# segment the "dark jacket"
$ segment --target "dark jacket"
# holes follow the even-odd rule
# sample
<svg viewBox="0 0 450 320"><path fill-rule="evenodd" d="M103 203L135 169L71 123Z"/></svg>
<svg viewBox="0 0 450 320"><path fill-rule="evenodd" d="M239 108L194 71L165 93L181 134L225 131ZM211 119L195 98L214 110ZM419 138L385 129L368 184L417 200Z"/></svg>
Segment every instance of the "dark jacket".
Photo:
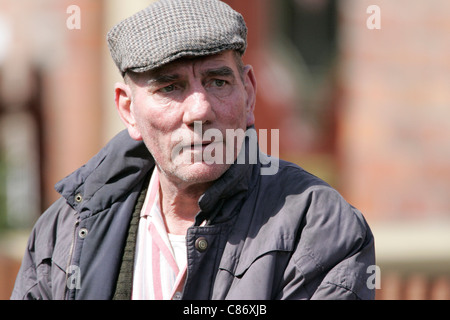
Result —
<svg viewBox="0 0 450 320"><path fill-rule="evenodd" d="M374 241L372 234L361 213L349 204L329 185L295 165L281 160L276 175L260 175L262 163L268 163L267 159L256 164L234 164L199 200L200 210L193 225L187 232L188 272L182 299L373 299L375 294L368 284L368 267L375 264ZM138 196L148 176L154 168L154 161L143 143L134 141L124 130L85 165L58 183L55 188L62 196L40 218L33 229L11 299L112 299L115 290L129 224ZM206 250L197 250L195 243L200 236L208 242ZM206 225L200 226L205 219Z"/></svg>

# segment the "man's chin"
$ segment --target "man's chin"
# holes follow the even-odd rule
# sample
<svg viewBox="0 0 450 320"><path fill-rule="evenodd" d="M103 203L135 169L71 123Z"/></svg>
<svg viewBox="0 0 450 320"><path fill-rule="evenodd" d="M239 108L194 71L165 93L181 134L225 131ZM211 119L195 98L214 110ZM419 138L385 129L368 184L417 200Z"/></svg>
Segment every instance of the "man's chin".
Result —
<svg viewBox="0 0 450 320"><path fill-rule="evenodd" d="M178 169L176 173L176 176L183 181L187 183L191 183L195 184L212 182L218 179L228 170L231 165L229 164L208 164L204 162L199 162L190 164Z"/></svg>

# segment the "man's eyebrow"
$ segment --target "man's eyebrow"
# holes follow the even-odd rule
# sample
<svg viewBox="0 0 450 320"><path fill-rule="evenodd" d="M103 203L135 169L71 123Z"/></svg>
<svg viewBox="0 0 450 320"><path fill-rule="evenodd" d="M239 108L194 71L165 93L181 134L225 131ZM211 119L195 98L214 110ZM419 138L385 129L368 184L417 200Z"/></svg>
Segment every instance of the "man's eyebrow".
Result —
<svg viewBox="0 0 450 320"><path fill-rule="evenodd" d="M202 72L202 75L206 77L215 77L220 76L225 77L234 76L234 72L231 68L227 66L223 66L223 67L209 69Z"/></svg>
<svg viewBox="0 0 450 320"><path fill-rule="evenodd" d="M172 73L155 73L157 74L152 75L146 82L148 86L156 85L160 85L170 83L176 81L180 79L180 75L175 73L171 74Z"/></svg>
<svg viewBox="0 0 450 320"><path fill-rule="evenodd" d="M161 85L177 81L182 77L178 73L163 72L156 72L151 74L146 82L147 86L154 86ZM202 72L202 77L227 77L234 76L234 72L231 68L227 66L221 67L208 69Z"/></svg>

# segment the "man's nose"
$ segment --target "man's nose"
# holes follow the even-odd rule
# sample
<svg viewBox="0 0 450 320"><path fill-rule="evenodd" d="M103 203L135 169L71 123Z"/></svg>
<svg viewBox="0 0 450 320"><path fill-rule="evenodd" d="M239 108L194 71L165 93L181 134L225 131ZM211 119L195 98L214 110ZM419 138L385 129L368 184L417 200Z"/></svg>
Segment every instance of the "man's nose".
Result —
<svg viewBox="0 0 450 320"><path fill-rule="evenodd" d="M206 90L203 88L199 89L194 89L184 101L185 104L183 120L185 124L189 126L193 126L195 121L196 122L200 121L203 124L210 123L215 120L215 114L211 102L208 97Z"/></svg>

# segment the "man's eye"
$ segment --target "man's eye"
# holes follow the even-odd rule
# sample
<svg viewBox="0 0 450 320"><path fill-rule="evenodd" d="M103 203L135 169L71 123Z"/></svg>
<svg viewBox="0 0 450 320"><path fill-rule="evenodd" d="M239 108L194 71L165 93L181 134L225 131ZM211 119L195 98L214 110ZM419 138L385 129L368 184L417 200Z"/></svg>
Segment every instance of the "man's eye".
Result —
<svg viewBox="0 0 450 320"><path fill-rule="evenodd" d="M175 90L175 85L171 84L173 85L169 85L164 87L159 90L160 92L165 93L169 93Z"/></svg>
<svg viewBox="0 0 450 320"><path fill-rule="evenodd" d="M226 81L224 80L219 79L215 79L214 81L214 85L217 87L223 87L226 83Z"/></svg>

